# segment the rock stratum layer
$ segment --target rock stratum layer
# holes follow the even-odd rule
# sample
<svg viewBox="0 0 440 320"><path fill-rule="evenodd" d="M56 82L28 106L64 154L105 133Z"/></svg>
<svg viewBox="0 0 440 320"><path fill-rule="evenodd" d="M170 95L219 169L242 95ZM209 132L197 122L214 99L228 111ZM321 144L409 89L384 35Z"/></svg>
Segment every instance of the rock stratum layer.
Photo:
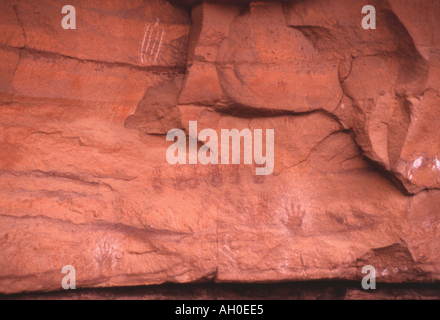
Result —
<svg viewBox="0 0 440 320"><path fill-rule="evenodd" d="M322 279L361 280L363 265L376 267L378 282L436 282L440 280L440 38L440 2L431 0L375 0L368 2L345 0L234 2L167 1L157 0L70 1L77 13L76 30L65 30L61 27L63 0L0 0L0 293L61 290L62 266L75 266L78 288L212 281L257 283ZM188 131L189 121L198 121L198 129L275 129L275 165L273 175L256 176L255 165L170 165L166 159L168 130L179 128ZM374 5L377 12L377 30L364 30L361 25L363 5Z"/></svg>

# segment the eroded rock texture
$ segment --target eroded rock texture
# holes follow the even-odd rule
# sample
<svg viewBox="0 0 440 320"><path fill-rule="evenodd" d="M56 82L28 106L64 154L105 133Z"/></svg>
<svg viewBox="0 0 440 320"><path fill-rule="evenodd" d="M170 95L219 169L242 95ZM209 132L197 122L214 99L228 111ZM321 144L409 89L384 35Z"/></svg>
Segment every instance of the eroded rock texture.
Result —
<svg viewBox="0 0 440 320"><path fill-rule="evenodd" d="M439 230L440 218L440 54L440 3L436 1L355 1L349 0L208 2L151 0L71 1L77 13L77 30L64 30L61 26L63 1L0 0L0 293L61 290L62 266L71 265L76 269L77 287L131 286L169 282L183 283L214 280L218 282L271 282L318 279L361 280L363 265L375 265L379 282L430 282L440 280ZM172 142L166 141L166 132L177 127L188 131L189 121L198 121L198 130L207 129L275 129L275 165L273 175L255 176L255 165L168 164L165 153ZM377 30L364 30L361 25L363 5L374 5L377 11Z"/></svg>

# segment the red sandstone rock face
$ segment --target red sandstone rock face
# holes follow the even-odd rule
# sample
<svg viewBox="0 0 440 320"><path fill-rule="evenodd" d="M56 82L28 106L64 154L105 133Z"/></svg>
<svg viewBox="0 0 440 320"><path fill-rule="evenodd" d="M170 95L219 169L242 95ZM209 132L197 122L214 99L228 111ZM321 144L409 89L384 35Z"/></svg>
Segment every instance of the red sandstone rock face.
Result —
<svg viewBox="0 0 440 320"><path fill-rule="evenodd" d="M375 265L379 282L436 281L440 279L439 235L440 131L440 39L437 33L440 5L433 1L372 1L377 11L377 30L365 30L361 27L363 3L350 1L235 2L207 3L186 2L192 10L164 1L72 1L77 10L77 30L64 30L61 26L62 1L0 1L0 293L61 290L62 266L75 266L78 287L123 286L213 280L220 282L262 282L319 279L361 280L363 265ZM165 158L169 143L164 135L173 128L188 130L189 121L198 121L198 130L212 128L220 135L221 129L275 129L274 173L267 176L255 176L255 163L236 165L170 165Z"/></svg>
<svg viewBox="0 0 440 320"><path fill-rule="evenodd" d="M412 137L419 128L427 126L424 118L417 115L426 108L422 104L436 104L438 89L438 36L430 29L419 26L422 19L424 25L434 26L438 24L439 6L431 2L413 12L416 3L410 0L404 3L377 1L371 3L377 9L378 31L367 32L358 26L362 18L361 10L348 1L338 1L338 5L344 5L344 11L334 2L318 1L312 6L306 2L286 4L284 11L287 17L287 24L302 31L327 59L340 61L340 72L342 89L347 97L341 103L335 114L347 128L353 128L358 143L367 157L399 179L406 192L416 193L426 188L438 188L438 171L435 165L438 153L437 134L425 134L433 139L429 151ZM427 32L419 39L414 38L421 28ZM431 120L435 119L435 111L431 111ZM417 178L412 171L419 168ZM401 21L399 14L403 17Z"/></svg>

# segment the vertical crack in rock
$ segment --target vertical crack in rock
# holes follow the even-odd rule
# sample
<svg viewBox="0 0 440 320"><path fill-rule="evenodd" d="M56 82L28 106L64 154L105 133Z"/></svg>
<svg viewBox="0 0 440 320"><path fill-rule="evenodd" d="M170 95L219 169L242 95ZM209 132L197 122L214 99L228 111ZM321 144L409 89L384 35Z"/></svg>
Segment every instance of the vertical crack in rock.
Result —
<svg viewBox="0 0 440 320"><path fill-rule="evenodd" d="M217 281L219 274L219 257L220 253L219 238L219 211L221 203L222 199L223 201L224 184L223 182L221 189L216 212L216 266L217 264L214 279L214 281Z"/></svg>
<svg viewBox="0 0 440 320"><path fill-rule="evenodd" d="M25 47L27 43L27 39L25 29L23 24L21 20L20 19L18 12L18 6L19 1L12 7L18 21L22 29L23 36L25 40L24 44L22 48L24 48Z"/></svg>
<svg viewBox="0 0 440 320"><path fill-rule="evenodd" d="M13 92L11 96L11 104L15 103L14 102L14 97L16 93L15 85L14 83L15 75L17 71L22 58L22 49L19 50L19 55L17 64L14 70L12 77L12 88Z"/></svg>
<svg viewBox="0 0 440 320"><path fill-rule="evenodd" d="M14 85L15 81L14 82L16 72L18 68L21 61L22 55L22 49L26 47L27 41L26 34L22 21L21 22L18 12L18 8L17 10L18 3L12 7L12 8L19 23L22 30L22 33L24 38L24 42L23 46L19 48L19 58L15 69L12 76L12 88L13 92L11 98L11 104L14 103L14 97L16 93L15 84Z"/></svg>

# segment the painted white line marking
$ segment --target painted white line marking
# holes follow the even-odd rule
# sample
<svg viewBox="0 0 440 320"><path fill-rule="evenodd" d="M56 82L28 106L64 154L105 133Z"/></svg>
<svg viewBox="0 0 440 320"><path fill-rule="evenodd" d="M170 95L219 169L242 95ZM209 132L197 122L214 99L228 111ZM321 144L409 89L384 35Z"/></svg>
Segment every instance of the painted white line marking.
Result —
<svg viewBox="0 0 440 320"><path fill-rule="evenodd" d="M156 62L158 57L161 50L162 43L165 33L165 31L163 27L162 32L161 38L160 40L159 47L154 60L154 64Z"/></svg>
<svg viewBox="0 0 440 320"><path fill-rule="evenodd" d="M145 27L144 35L142 43L140 52L141 62L144 63L143 52L143 50L145 43L147 33L150 27L150 24L147 24L149 25Z"/></svg>

